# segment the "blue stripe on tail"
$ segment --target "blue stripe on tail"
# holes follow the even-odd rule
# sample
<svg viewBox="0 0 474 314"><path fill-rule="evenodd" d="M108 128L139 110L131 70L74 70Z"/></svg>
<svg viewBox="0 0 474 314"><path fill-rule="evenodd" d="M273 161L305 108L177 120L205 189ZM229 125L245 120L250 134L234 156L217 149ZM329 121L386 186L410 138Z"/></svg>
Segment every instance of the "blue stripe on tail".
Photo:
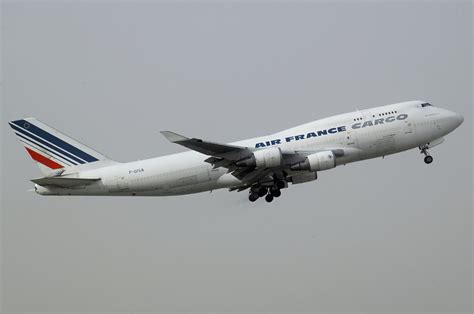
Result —
<svg viewBox="0 0 474 314"><path fill-rule="evenodd" d="M20 137L20 141L24 142L25 144L29 144L29 145L33 144L43 149L52 155L53 155L67 161L68 165L77 165L78 163L60 154L59 153L47 148L41 144L40 144L32 139L22 135L22 134L16 131L15 134Z"/></svg>
<svg viewBox="0 0 474 314"><path fill-rule="evenodd" d="M10 125L14 130L19 132L32 139L48 147L49 147L48 151L54 151L59 153L75 161L80 164L86 163L82 160L68 153L61 149L56 147L49 143L39 138L34 135L30 134L23 129L18 127L18 126L11 124Z"/></svg>
<svg viewBox="0 0 474 314"><path fill-rule="evenodd" d="M88 162L98 161L98 159L77 148L55 136L47 132L31 123L27 121L22 119L23 120L18 120L11 122L14 124L24 130L27 130L41 138L50 142L73 155L82 159ZM75 161L78 158L74 158ZM77 161L83 163L79 160Z"/></svg>

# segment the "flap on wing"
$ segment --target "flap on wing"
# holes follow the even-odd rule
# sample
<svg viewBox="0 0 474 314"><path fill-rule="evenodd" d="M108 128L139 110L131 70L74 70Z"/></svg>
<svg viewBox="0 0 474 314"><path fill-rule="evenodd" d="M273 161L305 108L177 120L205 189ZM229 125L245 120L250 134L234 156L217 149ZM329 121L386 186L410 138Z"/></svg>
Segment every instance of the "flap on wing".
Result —
<svg viewBox="0 0 474 314"><path fill-rule="evenodd" d="M251 151L245 147L226 144L221 144L207 141L203 141L202 139L193 138L189 138L170 131L161 131L162 135L166 137L170 142L178 144L183 146L187 148L201 153L210 156L221 157L232 160L239 160L251 154Z"/></svg>
<svg viewBox="0 0 474 314"><path fill-rule="evenodd" d="M56 177L44 177L46 178L41 178L30 180L33 182L40 185L44 186L48 185L67 188L82 186L91 184L95 182L100 180L100 178L78 178Z"/></svg>

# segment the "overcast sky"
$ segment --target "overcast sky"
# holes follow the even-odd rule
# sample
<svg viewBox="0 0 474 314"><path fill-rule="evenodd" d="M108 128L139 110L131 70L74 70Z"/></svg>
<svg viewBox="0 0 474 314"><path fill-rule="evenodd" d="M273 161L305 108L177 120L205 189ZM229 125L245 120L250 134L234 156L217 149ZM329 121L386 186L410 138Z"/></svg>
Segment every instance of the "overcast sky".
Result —
<svg viewBox="0 0 474 314"><path fill-rule="evenodd" d="M384 3L380 2L207 2L50 2L6 1L2 9L2 69L4 93L2 109L2 232L3 307L6 312L224 311L399 312L468 312L472 307L472 4L466 1ZM320 174L318 181L289 187L272 204L247 202L247 194L223 190L187 196L161 198L43 197L27 191L34 186L29 180L41 175L9 128L7 121L29 116L38 118L119 161L142 159L186 150L165 140L158 131L167 130L224 143L262 135L335 114L418 98L463 114L466 122L433 151L434 163L426 166L417 150L343 166Z"/></svg>

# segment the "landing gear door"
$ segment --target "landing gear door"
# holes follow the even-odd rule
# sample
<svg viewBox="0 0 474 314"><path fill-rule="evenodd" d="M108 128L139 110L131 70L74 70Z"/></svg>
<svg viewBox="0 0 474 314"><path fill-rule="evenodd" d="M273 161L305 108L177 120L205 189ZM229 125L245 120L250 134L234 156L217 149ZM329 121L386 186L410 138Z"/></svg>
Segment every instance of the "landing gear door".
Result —
<svg viewBox="0 0 474 314"><path fill-rule="evenodd" d="M120 176L118 179L118 187L120 191L124 191L129 189L129 186L128 181L125 176Z"/></svg>
<svg viewBox="0 0 474 314"><path fill-rule="evenodd" d="M413 133L413 125L412 121L406 120L404 121L405 125L404 128L404 132L405 134L409 134Z"/></svg>
<svg viewBox="0 0 474 314"><path fill-rule="evenodd" d="M124 176L116 176L114 182L114 183L109 190L111 192L123 192L128 190L129 188L129 184L127 178Z"/></svg>

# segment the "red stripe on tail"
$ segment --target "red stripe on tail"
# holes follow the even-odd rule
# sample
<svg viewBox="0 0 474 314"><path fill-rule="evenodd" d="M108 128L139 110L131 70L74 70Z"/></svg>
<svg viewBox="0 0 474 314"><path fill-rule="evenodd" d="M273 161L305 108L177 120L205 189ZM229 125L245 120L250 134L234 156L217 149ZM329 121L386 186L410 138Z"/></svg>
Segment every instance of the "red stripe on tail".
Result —
<svg viewBox="0 0 474 314"><path fill-rule="evenodd" d="M48 158L26 147L25 147L28 152L32 158L33 159L38 162L52 169L58 169L63 168L63 166Z"/></svg>

